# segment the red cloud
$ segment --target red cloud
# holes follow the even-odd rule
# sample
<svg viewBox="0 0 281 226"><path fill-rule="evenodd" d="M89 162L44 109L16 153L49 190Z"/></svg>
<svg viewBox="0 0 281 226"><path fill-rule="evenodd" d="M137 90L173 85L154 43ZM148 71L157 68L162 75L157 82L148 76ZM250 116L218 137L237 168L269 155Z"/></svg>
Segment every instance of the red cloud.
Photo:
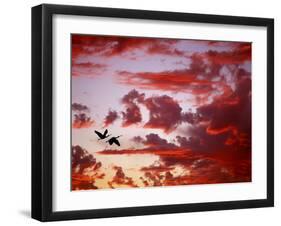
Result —
<svg viewBox="0 0 281 226"><path fill-rule="evenodd" d="M173 48L172 49L171 44L177 41L173 40L170 40L170 42L162 40L162 41L155 42L151 45L148 47L147 52L150 54L159 54L173 56L183 56L185 55L184 52L179 50L175 48Z"/></svg>
<svg viewBox="0 0 281 226"><path fill-rule="evenodd" d="M209 125L206 128L206 133L213 135L219 135L228 134L227 138L229 138L223 142L229 145L232 143L239 149L250 149L251 145L251 79L248 77L242 77L237 83L237 87L235 91L228 97L222 96L216 99L210 104L203 106L199 107L197 110L203 117L210 121ZM243 134L243 138L241 139L241 134Z"/></svg>
<svg viewBox="0 0 281 226"><path fill-rule="evenodd" d="M212 152L208 151L192 151L187 148L179 147L175 149L155 149L151 148L131 150L108 150L100 152L100 154L117 154L115 155L123 154L127 155L144 154L148 153L160 156L160 160L158 164L154 164L150 166L141 168L144 173L140 178L144 186L161 186L191 184L225 183L251 181L251 152L240 151L228 149ZM185 173L184 173L179 176L175 176L171 171L177 166L182 166Z"/></svg>
<svg viewBox="0 0 281 226"><path fill-rule="evenodd" d="M73 112L77 112L77 114L74 114L74 119L72 123L72 128L78 129L83 128L87 128L91 127L94 123L94 120L91 119L91 117L87 116L87 113L90 112L90 109L85 105L77 103L73 103L72 106L72 110Z"/></svg>
<svg viewBox="0 0 281 226"><path fill-rule="evenodd" d="M215 129L216 128L211 128L210 126L206 128L206 132L211 135L216 135L225 133L230 131L234 134L237 134L237 128L233 126L228 126Z"/></svg>
<svg viewBox="0 0 281 226"><path fill-rule="evenodd" d="M112 168L117 171L116 172L112 180L108 182L108 184L111 188L115 188L114 186L115 184L117 188L120 185L126 185L130 187L137 187L137 186L131 177L127 177L124 172L122 168L123 167L115 166Z"/></svg>
<svg viewBox="0 0 281 226"><path fill-rule="evenodd" d="M85 128L89 128L94 125L94 120L91 119L91 117L89 117L84 113L80 113L78 114L74 114L74 119L72 123L72 128L77 129Z"/></svg>
<svg viewBox="0 0 281 226"><path fill-rule="evenodd" d="M123 104L139 103L143 102L144 98L145 100L145 95L144 93L140 93L136 90L134 89L132 90L121 99L123 100L121 100Z"/></svg>
<svg viewBox="0 0 281 226"><path fill-rule="evenodd" d="M73 62L72 64L72 68L71 73L72 71L72 76L89 76L89 77L98 75L105 71L107 67L105 64L93 63L89 62L83 63L77 63Z"/></svg>
<svg viewBox="0 0 281 226"><path fill-rule="evenodd" d="M213 153L223 151L230 152L231 150L235 150L241 152L251 153L251 80L248 75L238 76L238 80L236 83L236 90L230 92L224 93L216 98L209 104L203 105L197 108L197 114L189 114L185 113L181 115L191 124L186 131L182 133L186 136L177 136L177 141L180 147L199 152L208 152ZM171 161L170 157L167 161ZM179 159L173 159L177 161Z"/></svg>
<svg viewBox="0 0 281 226"><path fill-rule="evenodd" d="M119 55L130 52L134 50L140 49L149 53L150 54L180 55L183 53L176 49L172 45L178 41L176 40L167 39L134 37L110 36L105 36L83 35L72 35L72 59L75 59L80 56L85 55L97 55L109 57Z"/></svg>
<svg viewBox="0 0 281 226"><path fill-rule="evenodd" d="M151 169L150 171L146 171L143 176L140 177L145 187L146 186L167 186L180 185L184 185L189 184L190 178L188 175L175 176L168 170L164 172L152 171Z"/></svg>
<svg viewBox="0 0 281 226"><path fill-rule="evenodd" d="M222 167L218 161L206 158L205 159L201 159L197 160L191 165L191 169L190 174L192 175L190 178L189 183L192 184L206 184L221 183L225 183L236 182L236 181L233 177L232 173L227 169ZM246 180L241 178L241 182L242 181Z"/></svg>
<svg viewBox="0 0 281 226"><path fill-rule="evenodd" d="M144 93L140 93L134 89L127 94L123 97L121 101L125 106L126 110L122 112L123 118L123 125L124 127L139 123L142 121L142 117L139 105L145 106L149 112L149 120L144 124L144 128L152 128L161 129L165 131L163 132L169 133L176 129L178 125L184 122L187 122L191 124L196 124L205 119L201 115L197 113L187 112L182 112L182 109L177 101L171 97L167 95L158 96L154 96L146 98L145 97Z"/></svg>
<svg viewBox="0 0 281 226"><path fill-rule="evenodd" d="M179 143L185 147L186 147L194 151L205 152L214 152L222 150L226 149L225 148L225 142L232 133L231 131L226 131L222 133L215 133L211 134L207 132L208 124L204 123L204 124L193 125L193 126L188 128L185 134L186 134L187 137L183 138L179 135L177 139Z"/></svg>
<svg viewBox="0 0 281 226"><path fill-rule="evenodd" d="M122 125L123 127L127 127L137 123L141 122L142 118L141 113L139 108L136 104L132 104L128 106L127 107L125 111L126 112L122 112L123 117L123 121Z"/></svg>
<svg viewBox="0 0 281 226"><path fill-rule="evenodd" d="M109 149L97 152L98 153L104 155L126 155L145 154L154 154L156 155L169 157L170 156L178 156L186 154L187 149L182 149L178 148L174 149L166 149L160 148L162 149L151 148L147 147L149 148L139 149L131 149L113 150L109 150Z"/></svg>
<svg viewBox="0 0 281 226"><path fill-rule="evenodd" d="M209 80L201 80L197 79L197 75L190 72L190 70L173 70L175 71L151 72L144 72L134 73L123 71L119 71L119 83L127 85L136 86L143 89L150 89L165 90L179 92L179 91L188 92L204 93L212 91L213 89L211 85L218 82L213 82Z"/></svg>
<svg viewBox="0 0 281 226"><path fill-rule="evenodd" d="M219 152L214 155L210 153L190 152L191 151L178 155L176 153L170 156L160 155L161 164L155 166L153 165L140 169L145 173L140 178L145 186L163 186L195 184L206 184L221 183L244 182L251 181L251 170L250 157L248 154L236 155L234 151L226 152ZM177 176L171 170L177 165L181 165L185 168L182 174Z"/></svg>
<svg viewBox="0 0 281 226"><path fill-rule="evenodd" d="M181 122L181 117L182 117L181 113L182 109L179 105L178 102L169 96L165 95L161 96L154 96L146 99L143 103L149 111L149 121L143 126L146 128L157 128L162 129L167 133L168 133L174 130Z"/></svg>
<svg viewBox="0 0 281 226"><path fill-rule="evenodd" d="M77 103L73 103L72 106L72 111L81 112L89 112L90 111L88 107L85 105Z"/></svg>
<svg viewBox="0 0 281 226"><path fill-rule="evenodd" d="M175 167L167 166L166 166L160 163L156 163L155 165L155 163L147 167L143 167L139 170L144 171L152 171L159 172L163 172L171 170L175 169L173 168Z"/></svg>
<svg viewBox="0 0 281 226"><path fill-rule="evenodd" d="M85 149L78 145L74 146L72 146L71 164L72 172L72 180L71 182L72 186L72 190L80 190L97 189L99 188L95 186L95 180L103 178L106 175L98 170L102 167L102 163L97 161L96 158ZM92 176L86 175L85 173L85 169L90 170L92 174Z"/></svg>
<svg viewBox="0 0 281 226"><path fill-rule="evenodd" d="M188 137L189 148L200 150L222 150L226 144L229 146L234 146L240 143L239 148L250 148L251 134L251 80L249 74L242 69L238 69L236 87L234 91L227 86L224 86L224 91L220 96L216 96L210 104L202 105L196 109L196 113L188 112L183 112L177 101L167 95L159 96L153 96L148 98L134 90L123 98L123 103L127 103L127 113L135 112L132 118L137 120L131 120L130 126L134 122L141 122L141 117L140 110L137 104L143 104L149 111L149 119L144 126L146 128L157 128L162 129L167 133L172 132L181 122L187 122L192 125L187 132Z"/></svg>
<svg viewBox="0 0 281 226"><path fill-rule="evenodd" d="M96 160L93 155L89 154L89 152L78 145L74 146L72 146L72 170L74 170L78 167L79 170L77 171L82 174L84 169L95 165L96 164Z"/></svg>
<svg viewBox="0 0 281 226"><path fill-rule="evenodd" d="M197 124L202 121L204 121L204 118L199 113L185 112L184 114L183 112L181 118L182 122L188 122L190 124Z"/></svg>
<svg viewBox="0 0 281 226"><path fill-rule="evenodd" d="M122 112L123 120L122 126L125 127L141 122L142 120L141 112L139 106L136 104L144 100L144 94L141 94L136 91L137 90L132 90L122 98L121 102L125 105L126 109L126 110Z"/></svg>
<svg viewBox="0 0 281 226"><path fill-rule="evenodd" d="M161 178L162 180L162 178L160 174L158 173L152 173L148 171L144 173L144 178L145 176L146 180L141 177L139 178L142 179L143 183L147 185L145 186L162 186Z"/></svg>
<svg viewBox="0 0 281 226"><path fill-rule="evenodd" d="M185 137L177 136L176 139L179 144L180 147L182 148L186 148L194 150L199 150L200 144L201 146L201 142L200 138L196 137L191 137L187 138Z"/></svg>
<svg viewBox="0 0 281 226"><path fill-rule="evenodd" d="M78 35L72 35L72 59L74 60L78 57L82 55L97 54L105 54L109 51L111 50L111 44L115 42L116 38L113 36L104 36L84 35L80 35L76 34Z"/></svg>
<svg viewBox="0 0 281 226"><path fill-rule="evenodd" d="M93 178L87 175L80 174L74 173L72 173L71 188L73 190L81 190L98 189L98 187L94 185L95 181Z"/></svg>
<svg viewBox="0 0 281 226"><path fill-rule="evenodd" d="M114 123L118 118L118 113L115 111L110 110L104 120L104 126L107 127L109 125Z"/></svg>
<svg viewBox="0 0 281 226"><path fill-rule="evenodd" d="M137 143L141 143L150 148L155 149L174 149L178 147L175 144L171 143L170 144L167 140L160 137L159 136L158 134L151 133L147 135L146 134L145 139L138 136L134 137L135 138L131 139Z"/></svg>
<svg viewBox="0 0 281 226"><path fill-rule="evenodd" d="M134 73L127 71L119 71L119 83L127 85L136 86L145 89L149 89L179 92L179 91L191 93L197 95L207 95L209 96L220 87L223 88L227 85L220 72L223 66L231 64L235 66L251 60L251 44L247 43L241 43L237 44L231 44L234 46L234 50L220 52L211 50L200 54L194 54L190 57L191 63L187 69L163 71L157 72L140 72Z"/></svg>
<svg viewBox="0 0 281 226"><path fill-rule="evenodd" d="M144 142L144 138L143 138L139 136L136 136L132 138L132 142L133 141L136 143L143 143Z"/></svg>
<svg viewBox="0 0 281 226"><path fill-rule="evenodd" d="M222 52L214 51L211 50L206 53L206 57L212 62L216 64L240 64L246 61L250 61L251 59L251 43L241 43L240 45L239 43L233 51L226 51Z"/></svg>
<svg viewBox="0 0 281 226"><path fill-rule="evenodd" d="M214 85L222 85L219 76L219 72L222 66L220 65L207 62L203 55L193 54L190 58L191 62L189 68L185 69L177 70L172 70L156 72L142 72L134 73L126 71L119 71L118 75L119 82L122 84L140 87L140 88L145 89L162 90L166 91L181 92L185 92L194 94L199 95L209 95L215 90Z"/></svg>

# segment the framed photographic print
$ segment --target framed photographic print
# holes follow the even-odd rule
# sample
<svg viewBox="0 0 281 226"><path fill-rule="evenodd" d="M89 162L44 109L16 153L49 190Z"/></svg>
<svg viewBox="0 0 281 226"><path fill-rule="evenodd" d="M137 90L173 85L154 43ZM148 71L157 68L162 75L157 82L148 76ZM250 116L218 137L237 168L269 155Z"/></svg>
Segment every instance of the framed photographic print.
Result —
<svg viewBox="0 0 281 226"><path fill-rule="evenodd" d="M48 221L202 211L274 206L274 127L274 76L274 19L152 11L43 4L32 8L32 217L41 221Z"/></svg>

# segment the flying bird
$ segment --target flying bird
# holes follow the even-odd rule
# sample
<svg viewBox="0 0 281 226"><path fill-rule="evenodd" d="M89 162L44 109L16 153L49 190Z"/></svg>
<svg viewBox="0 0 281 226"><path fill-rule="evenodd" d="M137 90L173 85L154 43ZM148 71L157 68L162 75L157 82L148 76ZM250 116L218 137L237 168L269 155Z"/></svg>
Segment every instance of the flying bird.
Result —
<svg viewBox="0 0 281 226"><path fill-rule="evenodd" d="M122 135L110 138L108 141L105 142L108 142L110 145L115 144L119 146L120 146L120 143L117 139Z"/></svg>
<svg viewBox="0 0 281 226"><path fill-rule="evenodd" d="M97 140L101 140L106 138L110 136L111 135L107 134L108 132L107 128L104 132L105 133L102 133L98 131L95 130L95 133L98 135L99 139Z"/></svg>

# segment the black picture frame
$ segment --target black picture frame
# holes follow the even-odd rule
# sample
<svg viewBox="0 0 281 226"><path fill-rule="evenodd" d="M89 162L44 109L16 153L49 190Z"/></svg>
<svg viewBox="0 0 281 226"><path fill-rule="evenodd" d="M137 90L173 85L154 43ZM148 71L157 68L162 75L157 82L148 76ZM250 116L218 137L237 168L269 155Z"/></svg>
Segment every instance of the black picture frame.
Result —
<svg viewBox="0 0 281 226"><path fill-rule="evenodd" d="M230 16L182 13L172 12L150 11L126 9L90 7L43 4L32 8L32 218L42 221L73 220L76 219L99 218L173 213L203 211L236 209L265 207L274 206L274 19ZM266 27L267 31L267 199L232 201L186 204L177 204L153 206L84 210L79 210L56 212L52 211L52 204L53 200L52 191L52 116L53 104L52 100L53 96L52 91L52 19L55 14L105 17L118 18L189 22L234 25L240 25Z"/></svg>

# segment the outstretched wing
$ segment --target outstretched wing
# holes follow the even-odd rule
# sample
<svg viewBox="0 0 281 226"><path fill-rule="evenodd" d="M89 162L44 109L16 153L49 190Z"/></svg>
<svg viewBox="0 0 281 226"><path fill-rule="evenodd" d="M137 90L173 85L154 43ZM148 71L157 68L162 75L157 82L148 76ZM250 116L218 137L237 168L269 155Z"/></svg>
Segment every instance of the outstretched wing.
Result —
<svg viewBox="0 0 281 226"><path fill-rule="evenodd" d="M115 138L113 142L117 145L120 146L120 144L118 140L116 139Z"/></svg>
<svg viewBox="0 0 281 226"><path fill-rule="evenodd" d="M99 138L103 138L103 134L98 131L95 130L95 132L98 136Z"/></svg>
<svg viewBox="0 0 281 226"><path fill-rule="evenodd" d="M111 146L113 144L114 140L113 139L115 138L111 138L107 141Z"/></svg>
<svg viewBox="0 0 281 226"><path fill-rule="evenodd" d="M107 128L106 130L105 130L103 135L106 136L108 132Z"/></svg>

